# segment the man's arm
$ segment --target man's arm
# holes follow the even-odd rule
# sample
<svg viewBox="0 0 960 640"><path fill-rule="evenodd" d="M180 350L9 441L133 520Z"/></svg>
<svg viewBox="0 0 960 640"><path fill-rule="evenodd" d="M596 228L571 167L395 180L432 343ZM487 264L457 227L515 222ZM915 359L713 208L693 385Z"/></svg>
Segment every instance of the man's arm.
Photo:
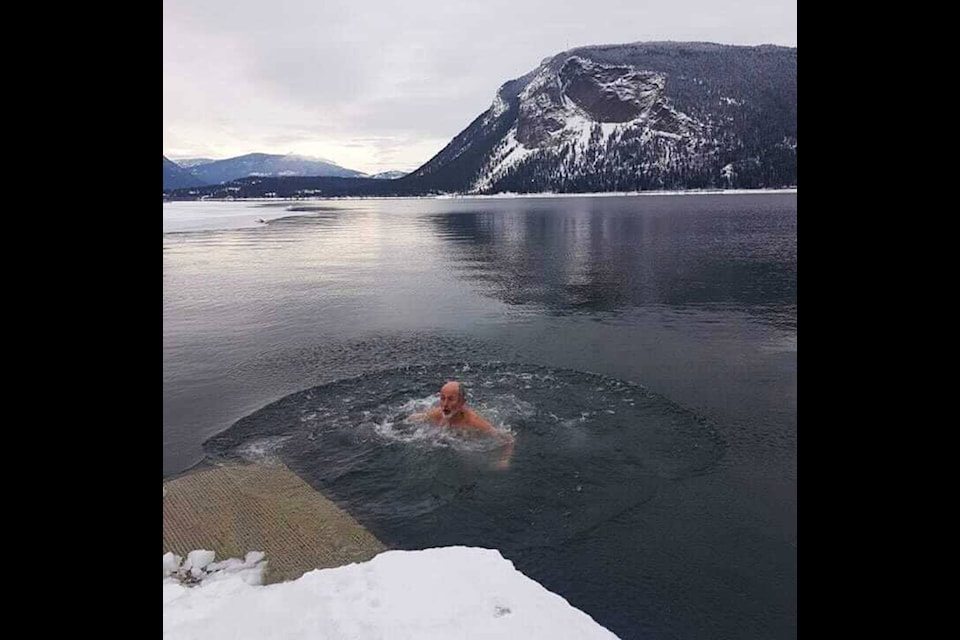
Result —
<svg viewBox="0 0 960 640"><path fill-rule="evenodd" d="M499 469L508 469L514 453L515 439L512 434L502 432L498 432L498 438L505 443L501 457L497 465Z"/></svg>
<svg viewBox="0 0 960 640"><path fill-rule="evenodd" d="M504 444L504 450L498 465L499 468L504 469L508 468L513 455L515 438L512 434L498 430L475 412L471 417L471 425L487 435L496 439Z"/></svg>

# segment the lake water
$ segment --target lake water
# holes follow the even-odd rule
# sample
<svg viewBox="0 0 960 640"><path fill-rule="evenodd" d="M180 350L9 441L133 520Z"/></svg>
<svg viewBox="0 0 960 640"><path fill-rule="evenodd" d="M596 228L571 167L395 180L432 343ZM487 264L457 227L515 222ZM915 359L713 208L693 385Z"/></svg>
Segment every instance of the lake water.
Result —
<svg viewBox="0 0 960 640"><path fill-rule="evenodd" d="M769 194L543 198L399 199L274 203L167 203L163 205L163 477L183 472L209 455L283 461L396 549L462 544L497 548L520 569L624 638L796 638L797 438L797 194ZM404 423L407 413L428 406L440 385L451 377L467 382L474 406L517 440L507 466L496 447Z"/></svg>

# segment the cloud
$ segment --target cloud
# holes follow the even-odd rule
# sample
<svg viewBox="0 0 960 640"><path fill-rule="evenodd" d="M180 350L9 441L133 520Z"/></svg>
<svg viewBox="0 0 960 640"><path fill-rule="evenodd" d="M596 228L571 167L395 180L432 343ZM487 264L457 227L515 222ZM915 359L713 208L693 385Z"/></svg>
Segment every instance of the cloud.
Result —
<svg viewBox="0 0 960 640"><path fill-rule="evenodd" d="M336 0L163 0L163 90L164 152L174 155L212 155L221 157L254 151L303 153L328 157L344 165L370 172L396 168L410 169L420 165L489 106L499 85L534 68L542 59L574 46L653 40L696 40L738 44L772 43L796 46L797 0L743 0L717 4L709 0L679 0L669 3L628 0L593 0L589 3L557 3L553 0L492 0L482 3L460 0L410 0L403 2ZM353 166L334 152L350 148ZM359 152L357 143L370 144L368 155Z"/></svg>

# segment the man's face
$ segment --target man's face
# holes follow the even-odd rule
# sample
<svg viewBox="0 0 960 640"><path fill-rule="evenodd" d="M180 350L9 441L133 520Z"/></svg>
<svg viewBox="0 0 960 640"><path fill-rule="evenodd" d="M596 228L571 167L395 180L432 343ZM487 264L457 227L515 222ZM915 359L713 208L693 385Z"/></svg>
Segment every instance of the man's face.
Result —
<svg viewBox="0 0 960 640"><path fill-rule="evenodd" d="M448 419L454 416L462 410L463 403L460 397L459 386L455 383L447 383L440 389L440 407L444 417Z"/></svg>

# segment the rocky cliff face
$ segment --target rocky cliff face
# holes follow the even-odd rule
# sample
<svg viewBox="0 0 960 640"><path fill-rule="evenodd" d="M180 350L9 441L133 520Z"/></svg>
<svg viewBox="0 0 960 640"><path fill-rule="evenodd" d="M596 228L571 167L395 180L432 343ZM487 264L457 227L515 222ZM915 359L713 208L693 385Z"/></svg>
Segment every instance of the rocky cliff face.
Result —
<svg viewBox="0 0 960 640"><path fill-rule="evenodd" d="M705 44L651 43L575 49L550 58L526 76L502 85L490 108L430 161L409 176L432 189L463 192L536 191L592 191L737 187L751 188L796 185L796 49L777 47L733 47Z"/></svg>

